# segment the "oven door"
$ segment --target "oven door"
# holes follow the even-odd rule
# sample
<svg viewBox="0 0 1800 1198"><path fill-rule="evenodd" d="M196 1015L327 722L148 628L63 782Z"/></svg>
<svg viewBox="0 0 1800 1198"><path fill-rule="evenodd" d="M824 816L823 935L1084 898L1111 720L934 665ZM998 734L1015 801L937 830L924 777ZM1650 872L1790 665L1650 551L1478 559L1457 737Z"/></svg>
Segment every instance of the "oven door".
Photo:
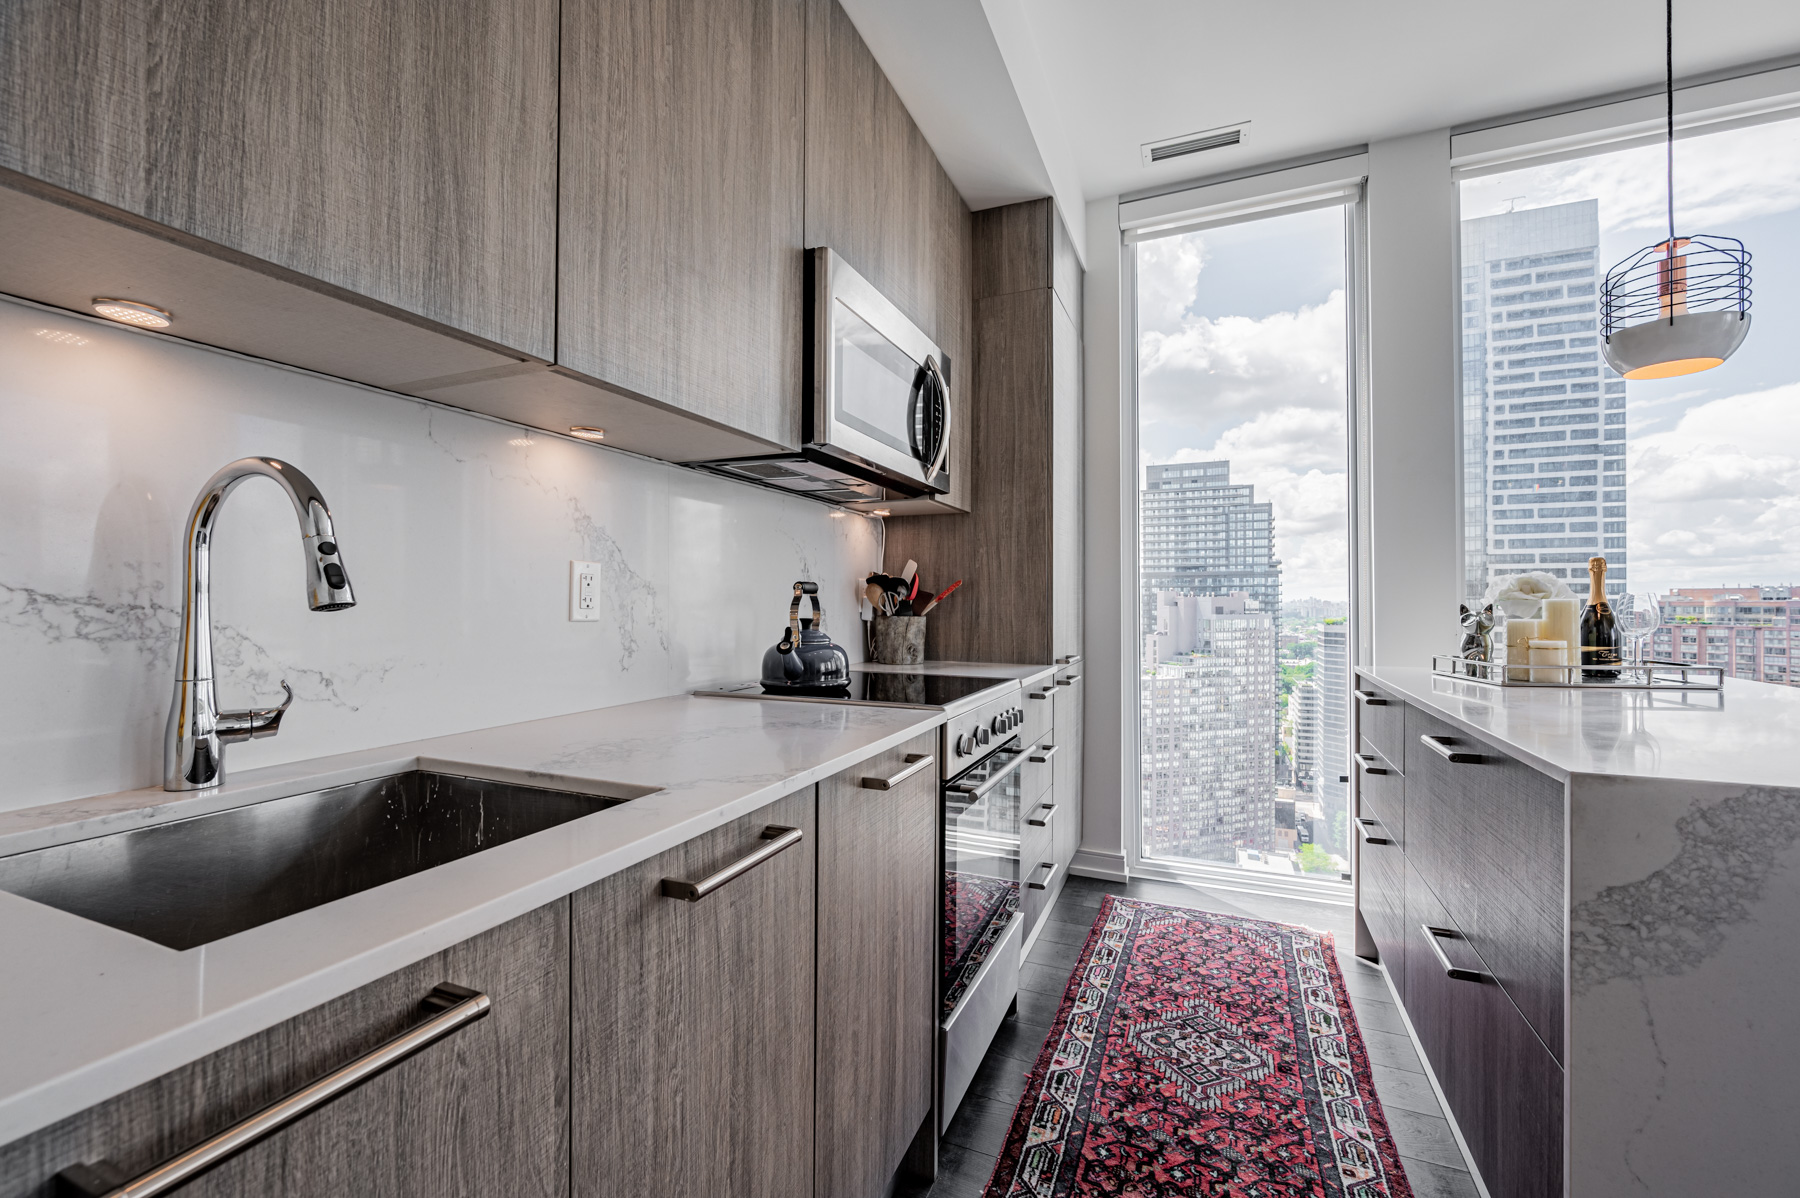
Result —
<svg viewBox="0 0 1800 1198"><path fill-rule="evenodd" d="M913 494L947 492L949 485L948 456L952 408L947 363L938 347L879 292L827 247L811 250L812 319L811 392L806 433L807 451L871 471L897 490Z"/></svg>
<svg viewBox="0 0 1800 1198"><path fill-rule="evenodd" d="M1027 758L1016 737L943 787L944 841L943 1015L947 1019L981 970L981 966L1018 912L1020 892L1021 767Z"/></svg>

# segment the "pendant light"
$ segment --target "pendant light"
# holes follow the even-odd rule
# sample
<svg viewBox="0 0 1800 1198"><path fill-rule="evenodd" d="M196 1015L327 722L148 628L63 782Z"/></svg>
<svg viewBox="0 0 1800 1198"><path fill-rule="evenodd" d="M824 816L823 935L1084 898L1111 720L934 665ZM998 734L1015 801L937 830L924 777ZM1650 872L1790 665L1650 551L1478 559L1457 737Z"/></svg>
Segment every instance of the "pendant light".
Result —
<svg viewBox="0 0 1800 1198"><path fill-rule="evenodd" d="M1666 0L1666 54L1668 238L1619 262L1607 273L1602 292L1603 353L1609 365L1627 380L1643 380L1675 377L1719 366L1741 345L1750 327L1750 254L1738 239L1709 235L1677 236L1675 231L1673 169L1674 125L1673 54L1673 0Z"/></svg>

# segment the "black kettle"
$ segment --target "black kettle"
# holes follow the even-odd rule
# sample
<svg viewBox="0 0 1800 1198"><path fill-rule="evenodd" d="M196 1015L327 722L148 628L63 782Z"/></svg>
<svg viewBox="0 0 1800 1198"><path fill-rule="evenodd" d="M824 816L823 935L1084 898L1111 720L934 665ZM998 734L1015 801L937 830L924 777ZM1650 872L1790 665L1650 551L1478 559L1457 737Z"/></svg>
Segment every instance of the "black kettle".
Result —
<svg viewBox="0 0 1800 1198"><path fill-rule="evenodd" d="M824 613L818 598L818 584L807 581L796 581L790 606L789 623L778 643L765 652L761 680L764 692L769 694L826 697L847 697L849 693L849 661L847 653L827 636L823 629ZM803 621L800 615L802 597L811 599L812 614Z"/></svg>

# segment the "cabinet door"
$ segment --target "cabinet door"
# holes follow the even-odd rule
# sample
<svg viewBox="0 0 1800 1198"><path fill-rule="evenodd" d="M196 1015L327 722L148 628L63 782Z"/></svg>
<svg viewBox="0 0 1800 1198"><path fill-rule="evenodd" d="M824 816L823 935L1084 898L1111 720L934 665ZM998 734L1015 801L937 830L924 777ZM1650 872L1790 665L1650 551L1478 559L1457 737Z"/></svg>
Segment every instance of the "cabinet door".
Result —
<svg viewBox="0 0 1800 1198"><path fill-rule="evenodd" d="M815 1187L818 1198L870 1198L885 1192L915 1135L930 1115L935 1054L936 963L938 938L938 766L934 760L889 789L871 788L864 780L887 780L937 752L935 730L822 783L819 794L819 874Z"/></svg>
<svg viewBox="0 0 1800 1198"><path fill-rule="evenodd" d="M553 352L557 70L556 0L473 0L449 6L429 0L308 0L87 0L18 0L0 6L0 167L352 293L545 360Z"/></svg>
<svg viewBox="0 0 1800 1198"><path fill-rule="evenodd" d="M492 999L491 1012L181 1187L180 1198L229 1198L249 1194L286 1198L329 1198L340 1195L415 1196L498 1194L560 1198L568 1188L568 905L559 900L0 1149L0 1194L7 1198L48 1195L58 1170L105 1159L134 1177L355 1059L421 1021L420 1001L443 981L479 990Z"/></svg>
<svg viewBox="0 0 1800 1198"><path fill-rule="evenodd" d="M682 409L777 446L797 447L801 432L804 261L802 239L803 0L567 0L563 7L562 129L557 362L615 389Z"/></svg>
<svg viewBox="0 0 1800 1198"><path fill-rule="evenodd" d="M1057 820L1054 859L1065 870L1080 847L1082 814L1082 775L1081 766L1083 723L1082 700L1083 688L1078 666L1061 671L1058 676L1068 683L1057 687L1054 703L1054 736L1058 751L1052 762L1052 786L1057 805Z"/></svg>
<svg viewBox="0 0 1800 1198"><path fill-rule="evenodd" d="M1053 653L1058 661L1081 652L1082 614L1083 397L1080 325L1059 301L1052 305L1051 329L1053 436L1051 451L1052 486L1050 496L1052 525Z"/></svg>
<svg viewBox="0 0 1800 1198"><path fill-rule="evenodd" d="M787 1198L812 1192L814 1084L815 789L810 787L576 893L572 900L573 1193L577 1198L704 1195L708 1198ZM801 829L802 839L694 902L663 895L662 879L698 881L726 869L769 844L762 834L770 826Z"/></svg>
<svg viewBox="0 0 1800 1198"><path fill-rule="evenodd" d="M1493 976L1417 870L1407 869L1405 883L1406 947L1405 1006L1427 1058L1492 1198L1541 1198L1562 1192L1564 1073ZM1482 975L1476 978L1451 978L1439 958L1439 949L1452 967ZM1451 932L1449 937L1429 937L1426 926Z"/></svg>
<svg viewBox="0 0 1800 1198"><path fill-rule="evenodd" d="M1561 1060L1564 993L1564 786L1408 703L1405 708L1405 838L1408 857L1489 965L1506 991ZM1457 752L1455 762L1427 746L1424 736Z"/></svg>

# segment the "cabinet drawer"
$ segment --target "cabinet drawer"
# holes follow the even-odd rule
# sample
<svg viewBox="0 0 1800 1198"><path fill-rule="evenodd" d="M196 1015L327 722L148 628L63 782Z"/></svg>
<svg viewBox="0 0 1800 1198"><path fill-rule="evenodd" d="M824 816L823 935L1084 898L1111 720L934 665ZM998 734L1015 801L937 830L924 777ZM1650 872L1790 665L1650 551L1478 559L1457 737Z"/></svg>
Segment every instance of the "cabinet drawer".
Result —
<svg viewBox="0 0 1800 1198"><path fill-rule="evenodd" d="M1021 825L1020 886L1020 909L1024 936L1029 936L1046 910L1056 876L1057 864L1054 859L1054 833L1058 814L1055 810L1045 811L1042 803L1025 803L1027 814ZM1042 819L1041 826L1032 825L1031 819Z"/></svg>
<svg viewBox="0 0 1800 1198"><path fill-rule="evenodd" d="M1354 759L1359 779L1359 812L1362 816L1376 818L1384 825L1398 847L1404 847L1405 798L1403 777L1379 754L1359 753Z"/></svg>
<svg viewBox="0 0 1800 1198"><path fill-rule="evenodd" d="M1406 708L1405 846L1408 859L1491 968L1492 972L1547 1045L1562 1059L1564 968L1564 789L1562 783L1546 777L1412 705Z"/></svg>
<svg viewBox="0 0 1800 1198"><path fill-rule="evenodd" d="M1405 769L1404 749L1405 742L1404 705L1400 698L1371 681L1364 675L1358 675L1353 696L1357 714L1359 739L1367 741L1373 748L1397 767Z"/></svg>
<svg viewBox="0 0 1800 1198"><path fill-rule="evenodd" d="M1397 993L1404 993L1406 934L1404 895L1404 859L1397 846L1379 844L1360 837L1358 893L1359 908L1375 941L1381 962L1386 968Z"/></svg>
<svg viewBox="0 0 1800 1198"><path fill-rule="evenodd" d="M131 1178L219 1134L267 1106L366 1055L429 1017L420 1002L443 982L486 993L490 1012L228 1159L175 1191L180 1198L378 1194L402 1198L460 1194L500 1194L552 1198L568 1192L569 906L558 900L8 1145L0 1146L0 1196L38 1198L58 1192L53 1176L72 1165L109 1161Z"/></svg>
<svg viewBox="0 0 1800 1198"><path fill-rule="evenodd" d="M1024 688L1021 704L1024 714L1024 722L1018 733L1029 742L1049 739L1054 722L1054 709L1059 690L1048 675L1043 681L1029 685Z"/></svg>
<svg viewBox="0 0 1800 1198"><path fill-rule="evenodd" d="M1019 770L1021 799L1024 810L1029 810L1040 801L1053 801L1049 793L1054 775L1055 761L1062 751L1049 734L1037 739L1025 741L1027 759Z"/></svg>
<svg viewBox="0 0 1800 1198"><path fill-rule="evenodd" d="M1406 872L1405 1009L1492 1198L1545 1198L1562 1192L1564 1074L1560 1066L1504 992L1436 896L1413 869ZM1433 928L1446 935L1431 936L1426 929ZM1471 975L1450 977L1449 969Z"/></svg>

